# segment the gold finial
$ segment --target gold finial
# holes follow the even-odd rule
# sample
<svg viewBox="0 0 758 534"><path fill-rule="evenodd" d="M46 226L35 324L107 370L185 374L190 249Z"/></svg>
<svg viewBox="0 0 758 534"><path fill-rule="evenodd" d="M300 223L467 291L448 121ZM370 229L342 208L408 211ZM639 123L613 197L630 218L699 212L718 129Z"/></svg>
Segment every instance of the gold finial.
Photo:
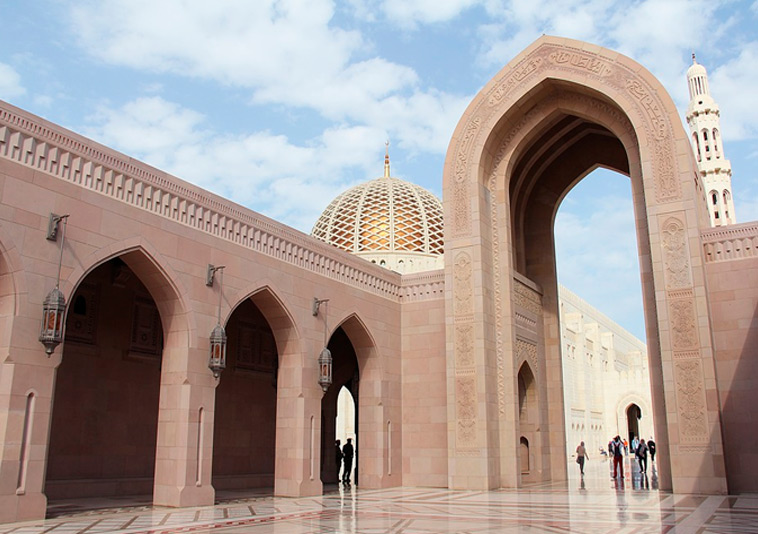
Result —
<svg viewBox="0 0 758 534"><path fill-rule="evenodd" d="M389 144L389 140L387 140L385 144L386 149L385 154L384 175L385 179L390 177L390 166L388 150Z"/></svg>
<svg viewBox="0 0 758 534"><path fill-rule="evenodd" d="M696 61L696 56L694 50L693 50L692 54L692 58L693 64L694 64L698 63Z"/></svg>

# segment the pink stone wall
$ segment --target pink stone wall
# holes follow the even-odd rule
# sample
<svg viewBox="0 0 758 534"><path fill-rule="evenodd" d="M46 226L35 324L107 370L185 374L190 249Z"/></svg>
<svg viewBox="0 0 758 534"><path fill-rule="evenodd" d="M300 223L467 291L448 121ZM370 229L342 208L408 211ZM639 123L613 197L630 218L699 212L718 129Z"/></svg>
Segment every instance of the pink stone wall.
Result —
<svg viewBox="0 0 758 534"><path fill-rule="evenodd" d="M402 317L403 341L402 383L403 399L403 483L407 486L447 487L448 465L446 368L445 347L445 301L440 297L432 300L415 301L404 304Z"/></svg>
<svg viewBox="0 0 758 534"><path fill-rule="evenodd" d="M714 340L719 398L721 404L727 477L730 493L758 492L758 451L757 447L758 408L758 257L706 263L706 270ZM709 402L717 402L716 398Z"/></svg>

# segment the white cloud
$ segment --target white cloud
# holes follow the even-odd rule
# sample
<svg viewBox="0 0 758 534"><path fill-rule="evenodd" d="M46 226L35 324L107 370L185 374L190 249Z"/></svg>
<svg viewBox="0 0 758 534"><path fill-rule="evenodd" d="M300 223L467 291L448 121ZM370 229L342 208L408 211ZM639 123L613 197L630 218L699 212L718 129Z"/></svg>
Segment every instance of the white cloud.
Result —
<svg viewBox="0 0 758 534"><path fill-rule="evenodd" d="M364 57L371 47L357 31L344 30L333 25L334 6L329 0L237 1L224 3L138 0L86 1L72 9L72 24L82 46L95 56L111 64L124 65L137 69L207 79L248 90L254 104L274 104L312 109L329 120L350 122L388 131L394 139L411 149L444 153L453 128L468 99L421 88L418 75L413 69L378 57Z"/></svg>
<svg viewBox="0 0 758 534"><path fill-rule="evenodd" d="M0 62L0 98L7 100L24 95L26 91L22 84L20 75L9 65Z"/></svg>
<svg viewBox="0 0 758 534"><path fill-rule="evenodd" d="M382 10L388 19L402 27L414 27L418 24L430 24L444 22L454 19L465 10L479 3L479 0L384 0Z"/></svg>
<svg viewBox="0 0 758 534"><path fill-rule="evenodd" d="M758 40L742 45L742 49L737 57L721 65L716 69L709 73L709 83L712 94L721 107L721 122L725 140L737 140L758 137L758 108L755 104L754 96L758 83Z"/></svg>
<svg viewBox="0 0 758 534"><path fill-rule="evenodd" d="M177 176L306 232L337 192L357 182L380 175L381 163L376 140L386 138L386 132L366 127L337 127L329 129L306 146L293 145L285 136L261 132L245 135L223 135L205 128L206 116L157 97L139 98L118 108L102 105L89 119L86 135Z"/></svg>

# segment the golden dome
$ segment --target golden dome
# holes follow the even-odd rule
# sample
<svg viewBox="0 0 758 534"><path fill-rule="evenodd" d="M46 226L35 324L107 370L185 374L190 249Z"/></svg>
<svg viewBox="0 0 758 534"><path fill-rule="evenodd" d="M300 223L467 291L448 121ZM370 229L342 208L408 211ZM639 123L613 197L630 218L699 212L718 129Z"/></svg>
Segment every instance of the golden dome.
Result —
<svg viewBox="0 0 758 534"><path fill-rule="evenodd" d="M342 193L329 204L317 221L311 233L316 238L385 266L404 272L434 268L440 263L443 252L443 213L441 201L434 195L420 186L389 176L389 161L386 155L385 164L385 176L356 186Z"/></svg>

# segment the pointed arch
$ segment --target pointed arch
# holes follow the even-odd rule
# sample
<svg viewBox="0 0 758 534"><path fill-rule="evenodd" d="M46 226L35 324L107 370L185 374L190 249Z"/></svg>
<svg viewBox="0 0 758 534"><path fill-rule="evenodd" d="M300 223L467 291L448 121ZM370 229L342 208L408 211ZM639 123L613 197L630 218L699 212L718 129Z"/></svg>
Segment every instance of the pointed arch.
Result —
<svg viewBox="0 0 758 534"><path fill-rule="evenodd" d="M26 275L23 261L12 238L6 231L4 227L0 226L0 331L7 334L0 339L0 363L10 356L10 348L13 343L15 317L27 313L28 299L26 298L28 294Z"/></svg>
<svg viewBox="0 0 758 534"><path fill-rule="evenodd" d="M185 300L189 293L178 274L171 266L169 261L144 237L139 236L111 244L109 247L97 250L82 260L61 283L61 290L69 301L77 288L90 272L110 260L116 258L122 259L138 277L152 296L159 311L167 347L184 348L194 347L197 339L197 325L192 309Z"/></svg>
<svg viewBox="0 0 758 534"><path fill-rule="evenodd" d="M687 236L697 235L698 213L684 199L695 198L695 158L675 106L658 80L638 63L615 52L584 42L543 35L502 69L473 99L457 126L447 152L443 177L447 279L453 283L446 293L447 324L472 324L471 329L447 328L450 433L453 440L451 467L471 449L484 450L477 488L518 485L514 460L518 439L501 439L501 433L515 431L508 418L517 399L497 383L516 384L516 366L505 364L516 352L519 308L537 310L536 343L541 372L537 378L546 408L541 423L548 433L544 451L546 476L558 481L566 476L565 437L553 224L559 202L576 181L597 165L620 171L631 178L650 360L651 381L659 439L668 439L667 432L677 432L671 452L686 441L722 442L716 431L719 413L707 406L705 394L698 399L698 430L667 425L667 418L682 420L686 405L663 400L676 397L676 381L692 374L704 393L716 391L704 378L713 374L713 351L710 331L693 325L708 324L702 251ZM681 463L673 476L666 458L659 465L662 487L688 491L726 491L722 467L712 469L704 456L700 464L695 458L691 466L705 466L696 480ZM472 488L472 477L462 469L450 471L451 487ZM694 317L684 336L668 336L686 316ZM663 381L663 364L675 369L675 380ZM515 279L520 273L540 290L529 289ZM498 381L490 380L484 371L498 368ZM487 402L495 397L500 410L490 410ZM472 357L458 357L469 351Z"/></svg>
<svg viewBox="0 0 758 534"><path fill-rule="evenodd" d="M291 311L292 307L284 299L283 292L276 290L274 285L268 280L258 280L254 287L249 286L240 290L228 300L231 304L223 322L225 324L242 302L249 299L256 305L267 321L273 332L277 348L280 369L287 359L287 365L304 365L299 331Z"/></svg>

